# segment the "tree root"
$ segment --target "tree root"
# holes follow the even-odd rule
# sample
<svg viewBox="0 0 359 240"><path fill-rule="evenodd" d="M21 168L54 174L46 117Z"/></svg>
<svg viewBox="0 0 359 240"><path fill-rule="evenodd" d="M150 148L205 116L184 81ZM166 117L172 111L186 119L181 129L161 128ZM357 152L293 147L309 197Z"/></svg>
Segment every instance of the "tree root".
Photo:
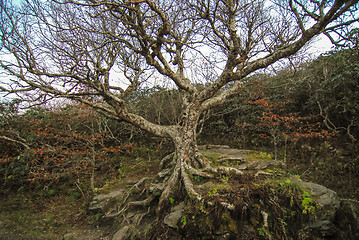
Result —
<svg viewBox="0 0 359 240"><path fill-rule="evenodd" d="M213 174L210 174L204 171L202 171L198 169L194 168L186 163L187 162L183 162L185 170L189 173L189 174L199 176L205 178L212 178L214 177Z"/></svg>
<svg viewBox="0 0 359 240"><path fill-rule="evenodd" d="M128 207L146 207L150 206L153 201L154 201L155 197L155 196L152 195L147 198L143 200L135 201L128 202Z"/></svg>
<svg viewBox="0 0 359 240"><path fill-rule="evenodd" d="M166 156L161 160L160 165L160 169L165 169L166 167L168 168L167 164L171 163L171 161L172 163L175 155L175 152L172 153Z"/></svg>
<svg viewBox="0 0 359 240"><path fill-rule="evenodd" d="M181 174L185 189L187 193L191 199L195 199L199 201L201 201L202 197L201 199L200 193L199 195L195 190L193 186L193 184L190 178L186 172L186 165L184 161L182 161Z"/></svg>
<svg viewBox="0 0 359 240"><path fill-rule="evenodd" d="M126 195L125 196L122 200L123 203L126 203L123 207L119 210L115 212L106 213L104 217L108 217L109 218L118 216L122 214L131 206L145 206L143 207L150 205L155 198L153 197L155 196L151 196L144 200L138 201L132 201L127 203L126 202L133 192L134 188L135 189L141 190L140 186L146 181L150 179L151 178L145 177L129 188ZM147 189L143 188L140 194L141 196L145 191Z"/></svg>
<svg viewBox="0 0 359 240"><path fill-rule="evenodd" d="M188 196L191 199L195 201L201 202L205 201L205 203L211 206L215 204L213 201L205 200L205 196L201 196L201 193L197 192L192 181L192 176L199 176L208 179L213 179L216 174L229 174L242 175L243 172L235 168L222 166L212 167L207 159L200 154L196 155L196 159L188 160L190 159L178 159L174 152L161 159L161 167L162 171L156 175L160 178L160 183L153 184L147 189L153 194L143 200L127 202L134 189L140 189L145 181L149 180L149 178L143 178L129 189L129 190L124 198L123 202L126 203L119 211L110 215L113 216L122 214L131 207L149 207L158 198L158 203L156 211L158 215L163 211L166 206L168 206L170 197L173 193L176 185L182 183L185 191ZM234 206L222 200L218 204L229 210L234 210ZM198 165L202 165L202 169L198 169L192 166L192 161L197 161ZM146 189L145 189L139 194L142 195Z"/></svg>
<svg viewBox="0 0 359 240"><path fill-rule="evenodd" d="M229 174L239 175L243 175L243 172L235 168L231 167L228 167L221 166L217 167L209 167L205 169L204 170L209 172L226 174L231 175Z"/></svg>
<svg viewBox="0 0 359 240"><path fill-rule="evenodd" d="M172 174L167 183L167 184L162 193L159 200L157 211L158 215L162 211L165 205L165 201L168 201L169 197L172 192L173 189L178 181L180 176L179 177L180 173L181 165L179 161L178 160L176 165L177 166L175 166Z"/></svg>
<svg viewBox="0 0 359 240"><path fill-rule="evenodd" d="M204 198L195 189L192 180L190 176L198 176L209 179L214 179L214 174L243 175L243 172L235 168L231 167L220 166L216 167L212 167L207 159L199 153L196 155L195 159L191 161L188 159L177 159L175 153L173 153L166 156L161 162L161 166L173 166L172 171L168 169L165 169L158 174L159 177L163 179L171 174L168 181L161 184L157 184L151 187L159 191L163 190L158 204L157 213L161 212L168 201L170 196L173 191L175 185L181 180L187 195L193 200L198 201L204 201ZM231 204L220 200L220 204L225 208L229 210L234 210L234 206ZM191 164L195 160L199 164L198 165L202 166L202 169L193 168ZM210 201L205 201L209 205L214 205L214 203ZM173 162L176 162L176 164L170 164L171 157Z"/></svg>
<svg viewBox="0 0 359 240"><path fill-rule="evenodd" d="M123 200L123 202L126 202L129 197L132 193L134 188L138 188L136 189L141 190L140 187L145 181L151 179L147 177L144 177L131 187L127 192L126 196ZM140 195L144 192L142 190L142 193Z"/></svg>

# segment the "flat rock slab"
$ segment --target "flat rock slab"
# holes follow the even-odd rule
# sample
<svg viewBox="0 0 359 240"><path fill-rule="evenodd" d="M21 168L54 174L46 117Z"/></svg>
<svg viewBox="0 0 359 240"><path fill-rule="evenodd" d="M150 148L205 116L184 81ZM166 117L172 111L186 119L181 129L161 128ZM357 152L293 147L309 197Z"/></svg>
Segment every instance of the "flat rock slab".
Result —
<svg viewBox="0 0 359 240"><path fill-rule="evenodd" d="M221 147L221 145L214 145L216 147L207 147L212 145L203 145L199 147L200 152L204 155L215 155L218 160L218 163L229 162L233 162L240 165L234 167L240 170L263 170L273 166L282 166L285 164L281 161L266 159L253 159L249 160L248 156L251 154L259 153L258 152L251 150L234 149L229 147L225 145Z"/></svg>
<svg viewBox="0 0 359 240"><path fill-rule="evenodd" d="M248 155L249 154L254 151L249 150L245 150L235 149L225 147L221 148L220 147L214 148L206 148L206 146L199 146L199 149L202 154L207 155L205 154L212 155L216 155L214 154L223 155L223 156L219 158L222 159L226 158L229 160L246 160Z"/></svg>

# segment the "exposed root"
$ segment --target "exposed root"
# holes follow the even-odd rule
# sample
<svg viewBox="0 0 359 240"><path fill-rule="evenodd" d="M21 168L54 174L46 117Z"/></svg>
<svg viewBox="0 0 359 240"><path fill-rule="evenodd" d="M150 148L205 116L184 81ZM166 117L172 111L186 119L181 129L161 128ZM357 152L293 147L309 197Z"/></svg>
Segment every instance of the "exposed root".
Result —
<svg viewBox="0 0 359 240"><path fill-rule="evenodd" d="M201 201L202 198L201 197L195 190L193 186L192 182L185 170L186 170L185 162L183 160L182 162L181 171L181 175L184 185L185 189L187 193L191 199L195 199L199 201Z"/></svg>
<svg viewBox="0 0 359 240"><path fill-rule="evenodd" d="M169 197L173 190L175 186L179 179L180 171L181 166L179 161L178 161L169 180L168 181L160 197L157 210L157 213L160 213L165 205L165 201L168 201Z"/></svg>
<svg viewBox="0 0 359 240"><path fill-rule="evenodd" d="M168 176L170 175L172 169L170 168L166 169L165 169L158 173L157 176L162 179L163 179Z"/></svg>
<svg viewBox="0 0 359 240"><path fill-rule="evenodd" d="M162 159L161 166L162 171L157 175L160 180L160 183L152 184L149 189L153 194L145 199L145 200L126 202L135 188L140 190L143 184L149 178L144 178L130 188L124 199L124 203L127 202L123 208L116 213L111 215L119 215L124 213L129 207L149 207L157 198L158 194L160 194L156 211L159 215L169 202L170 197L174 190L176 185L182 181L185 192L192 200L201 202L205 200L207 204L214 205L215 203L204 199L200 192L197 192L190 176L199 176L208 179L213 179L216 174L229 174L242 175L243 172L235 168L222 166L212 167L209 161L199 153L194 157L190 159L186 155L185 159L179 159L175 153L171 153ZM220 203L223 207L229 210L233 210L234 209L233 205L222 200ZM201 167L200 170L193 166L197 165ZM143 190L140 195L144 192Z"/></svg>
<svg viewBox="0 0 359 240"><path fill-rule="evenodd" d="M154 184L152 184L149 188L150 192L155 193L162 193L166 187L166 185L167 181L165 181L160 183Z"/></svg>
<svg viewBox="0 0 359 240"><path fill-rule="evenodd" d="M108 213L104 216L109 218L118 216L122 214L131 206L147 206L152 203L153 199L154 201L154 196L151 196L146 199L141 201L136 201L130 202L124 205L120 210L116 211L116 210ZM142 195L145 191L147 189L143 188L142 190L140 189L141 185L145 183L145 181L151 179L147 177L144 177L135 184L128 189L127 193L121 202L126 203L128 199L133 192L134 188L142 191L141 192L140 195Z"/></svg>
<svg viewBox="0 0 359 240"><path fill-rule="evenodd" d="M204 168L206 165L206 161L203 161L202 159L202 155L198 152L198 148L194 157L190 159L192 166L196 167L197 168Z"/></svg>
<svg viewBox="0 0 359 240"><path fill-rule="evenodd" d="M188 172L189 174L199 176L205 178L212 178L214 177L213 174L210 174L206 172L196 169L192 167L187 164L185 164L185 168Z"/></svg>
<svg viewBox="0 0 359 240"><path fill-rule="evenodd" d="M128 208L127 204L125 207L118 211L114 212L110 211L112 212L106 213L104 217L108 218L112 218L120 215L123 215L124 218L125 216L123 214ZM127 222L127 219L126 220Z"/></svg>
<svg viewBox="0 0 359 240"><path fill-rule="evenodd" d="M148 215L150 212L151 207L148 207L147 212L144 213L140 215L139 219L137 221L137 225L141 225L140 224L144 216Z"/></svg>
<svg viewBox="0 0 359 240"><path fill-rule="evenodd" d="M231 167L228 167L220 166L218 167L207 167L207 168L203 170L206 171L214 173L222 173L222 174L224 173L229 175L230 174L241 175L245 174L243 172L235 168Z"/></svg>
<svg viewBox="0 0 359 240"><path fill-rule="evenodd" d="M209 168L211 167L209 162L207 158L205 157L200 153L198 153L196 157L197 161L199 161L201 165L202 168L207 169L205 168Z"/></svg>
<svg viewBox="0 0 359 240"><path fill-rule="evenodd" d="M171 168L169 167L172 167L167 165L172 163L172 165L174 161L173 161L175 154L175 152L172 153L166 156L161 160L160 165L160 169Z"/></svg>
<svg viewBox="0 0 359 240"><path fill-rule="evenodd" d="M176 166L172 169L165 169L158 174L159 177L163 179L172 174L167 182L165 181L160 184L152 185L151 190L162 191L160 198L158 207L157 212L159 213L163 208L166 202L168 202L170 195L172 192L175 185L181 180L182 180L186 194L192 199L196 201L204 201L202 196L195 189L191 179L190 175L198 176L209 179L214 178L214 174L229 174L241 175L244 173L236 168L230 167L220 166L216 167L212 167L207 159L199 153L193 158L184 160L177 159L175 153L166 156L161 162L161 166L168 166L175 165L170 163L171 157L173 162L176 162ZM221 201L220 204L225 208L229 210L234 210L234 206L228 203ZM203 169L197 169L193 167L193 161L196 161ZM208 201L209 206L215 203Z"/></svg>
<svg viewBox="0 0 359 240"><path fill-rule="evenodd" d="M133 190L133 189L137 188L135 189L141 190L140 187L146 180L150 180L149 179L148 177L144 177L135 184L128 190L126 195L124 199L123 198L123 202L126 202L130 195L132 194Z"/></svg>
<svg viewBox="0 0 359 240"><path fill-rule="evenodd" d="M150 206L153 201L156 198L153 195L143 200L137 201L133 201L128 203L128 207L145 207Z"/></svg>
<svg viewBox="0 0 359 240"><path fill-rule="evenodd" d="M235 209L234 205L221 201L220 200L219 204L226 209L232 211ZM216 204L214 203L210 201L209 201L206 203L210 206L214 206Z"/></svg>

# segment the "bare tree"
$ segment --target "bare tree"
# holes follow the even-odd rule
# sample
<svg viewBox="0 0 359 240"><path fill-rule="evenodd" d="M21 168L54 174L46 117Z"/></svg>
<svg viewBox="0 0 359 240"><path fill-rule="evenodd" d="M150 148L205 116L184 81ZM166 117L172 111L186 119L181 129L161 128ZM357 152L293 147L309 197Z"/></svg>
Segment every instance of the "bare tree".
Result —
<svg viewBox="0 0 359 240"><path fill-rule="evenodd" d="M349 29L357 19L357 0L314 0L310 1L298 0L275 0L271 1L255 0L156 0L127 0L109 1L105 0L53 1L27 0L17 7L1 0L1 68L8 74L10 83L1 85L0 90L11 93L36 93L37 101L45 101L54 98L67 98L79 101L89 105L110 117L127 122L161 137L171 138L175 146L175 153L167 165L163 160L163 166L172 169L161 172L165 182L154 187L162 193L159 200L159 210L167 203L173 187L181 181L190 199L202 200L202 196L196 192L188 174L211 178L216 172L230 172L241 175L241 170L227 167L212 167L206 159L199 154L196 142L196 131L201 114L210 109L223 103L241 89L243 79L257 70L266 68L280 60L294 55L312 39L322 33L337 39L332 33L340 33L344 28ZM144 82L152 81L154 79L169 82L179 91L182 102L182 110L177 124L169 126L159 125L129 111L127 107L130 94L138 90ZM201 88L196 87L197 83L207 83Z"/></svg>

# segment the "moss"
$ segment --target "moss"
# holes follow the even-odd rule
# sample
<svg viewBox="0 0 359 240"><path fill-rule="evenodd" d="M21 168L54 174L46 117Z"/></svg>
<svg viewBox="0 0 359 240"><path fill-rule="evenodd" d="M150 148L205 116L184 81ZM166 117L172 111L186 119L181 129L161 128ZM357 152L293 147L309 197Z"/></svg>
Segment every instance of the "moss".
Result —
<svg viewBox="0 0 359 240"><path fill-rule="evenodd" d="M208 160L214 164L214 166L217 164L219 159L224 156L223 154L213 153L205 153L202 155L208 159Z"/></svg>
<svg viewBox="0 0 359 240"><path fill-rule="evenodd" d="M273 160L273 158L272 154L269 154L265 152L256 151L252 151L252 152L248 154L248 157L247 155L249 161L260 160Z"/></svg>

